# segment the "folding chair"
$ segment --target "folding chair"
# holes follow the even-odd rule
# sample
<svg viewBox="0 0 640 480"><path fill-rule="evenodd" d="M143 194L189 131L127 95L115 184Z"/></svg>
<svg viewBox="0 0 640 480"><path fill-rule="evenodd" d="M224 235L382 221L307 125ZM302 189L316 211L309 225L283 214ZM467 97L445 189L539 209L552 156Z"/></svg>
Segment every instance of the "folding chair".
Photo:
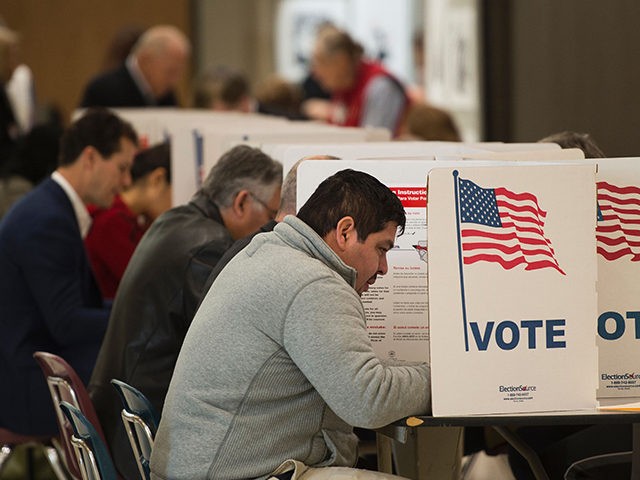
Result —
<svg viewBox="0 0 640 480"><path fill-rule="evenodd" d="M91 423L80 410L76 408L68 402L62 401L59 406L61 411L65 416L72 428L73 432L70 439L80 471L83 480L116 480L117 476L115 468L102 438Z"/></svg>
<svg viewBox="0 0 640 480"><path fill-rule="evenodd" d="M87 419L91 422L104 444L106 444L104 435L92 402L82 381L73 368L65 360L58 356L47 352L35 352L33 356L40 366L47 382L54 406L64 449L64 458L67 469L75 478L82 478L81 471L71 441L73 430L67 418L60 408L60 401L66 401L81 411Z"/></svg>
<svg viewBox="0 0 640 480"><path fill-rule="evenodd" d="M121 414L125 429L142 479L149 480L150 476L149 462L154 439L159 422L159 418L153 406L145 396L140 391L124 382L113 378L111 382L116 389L123 403L123 408Z"/></svg>

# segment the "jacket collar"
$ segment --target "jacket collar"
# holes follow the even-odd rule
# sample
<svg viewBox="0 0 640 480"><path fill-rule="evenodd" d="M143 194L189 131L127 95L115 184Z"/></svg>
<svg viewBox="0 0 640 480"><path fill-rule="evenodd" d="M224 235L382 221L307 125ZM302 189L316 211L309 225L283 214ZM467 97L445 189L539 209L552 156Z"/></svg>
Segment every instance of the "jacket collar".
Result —
<svg viewBox="0 0 640 480"><path fill-rule="evenodd" d="M301 220L292 215L287 215L285 219L276 226L274 230L285 242L317 259L339 274L353 288L355 288L357 272L354 268L344 263L338 256L329 246L314 230Z"/></svg>
<svg viewBox="0 0 640 480"><path fill-rule="evenodd" d="M218 206L211 201L206 195L199 191L194 195L189 203L197 209L202 212L203 215L214 220L220 224L224 225Z"/></svg>

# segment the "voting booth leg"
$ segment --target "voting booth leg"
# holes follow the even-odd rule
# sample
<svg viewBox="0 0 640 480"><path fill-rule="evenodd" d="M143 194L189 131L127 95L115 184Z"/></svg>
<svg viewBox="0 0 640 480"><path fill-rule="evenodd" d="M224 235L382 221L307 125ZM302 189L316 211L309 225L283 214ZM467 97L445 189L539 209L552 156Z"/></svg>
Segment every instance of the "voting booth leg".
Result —
<svg viewBox="0 0 640 480"><path fill-rule="evenodd" d="M463 427L430 427L428 428L417 428L409 429L406 443L393 442L393 449L394 461L397 475L416 480L456 480L460 478L461 464L463 448Z"/></svg>
<svg viewBox="0 0 640 480"><path fill-rule="evenodd" d="M493 426L494 430L498 432L505 440L517 450L528 463L536 480L549 480L549 477L544 468L540 459L534 450L529 446L516 434L508 428L503 426Z"/></svg>

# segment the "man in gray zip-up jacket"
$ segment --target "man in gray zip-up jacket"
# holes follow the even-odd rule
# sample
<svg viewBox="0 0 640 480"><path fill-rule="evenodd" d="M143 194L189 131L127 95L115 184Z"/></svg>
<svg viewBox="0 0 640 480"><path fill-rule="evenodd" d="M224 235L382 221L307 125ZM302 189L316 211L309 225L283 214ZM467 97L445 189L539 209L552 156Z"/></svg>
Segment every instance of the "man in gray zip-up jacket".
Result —
<svg viewBox="0 0 640 480"><path fill-rule="evenodd" d="M345 169L324 181L296 216L288 216L269 233L260 234L225 267L207 294L187 334L172 378L151 460L152 476L164 479L232 479L267 478L284 460L293 459L313 467L355 465L358 441L352 431L353 426L376 428L409 415L426 414L430 399L430 376L427 364L385 365L373 352L366 329L364 311L359 295L387 271L386 254L393 246L398 227L405 228L404 208L392 192L368 174Z"/></svg>

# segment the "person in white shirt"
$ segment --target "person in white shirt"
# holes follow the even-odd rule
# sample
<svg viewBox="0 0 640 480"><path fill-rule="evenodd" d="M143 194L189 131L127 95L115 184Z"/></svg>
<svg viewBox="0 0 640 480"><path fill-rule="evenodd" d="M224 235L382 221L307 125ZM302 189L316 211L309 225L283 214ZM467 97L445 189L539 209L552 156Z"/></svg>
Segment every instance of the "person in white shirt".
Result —
<svg viewBox="0 0 640 480"><path fill-rule="evenodd" d="M91 110L69 127L62 137L58 169L15 204L0 222L0 383L11 386L0 397L0 427L22 434L35 435L58 434L53 407L45 379L32 356L36 350L47 351L63 357L76 371L84 382L88 382L107 324L110 311L103 303L84 249L83 238L89 230L91 221L86 204L109 207L117 193L131 183L130 170L137 147L137 135L131 126L112 113L101 109Z"/></svg>

